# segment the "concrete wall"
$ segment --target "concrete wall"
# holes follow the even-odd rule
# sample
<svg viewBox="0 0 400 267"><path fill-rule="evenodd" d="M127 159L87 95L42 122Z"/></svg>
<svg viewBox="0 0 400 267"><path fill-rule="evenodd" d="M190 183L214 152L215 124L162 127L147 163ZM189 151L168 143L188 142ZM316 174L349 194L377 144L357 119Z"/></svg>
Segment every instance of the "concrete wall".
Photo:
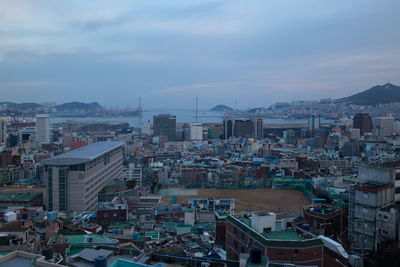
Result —
<svg viewBox="0 0 400 267"><path fill-rule="evenodd" d="M276 214L272 213L265 215L258 215L257 213L253 212L251 218L251 227L257 231L257 232L262 233L264 230L264 228L271 228L271 232L276 231Z"/></svg>
<svg viewBox="0 0 400 267"><path fill-rule="evenodd" d="M360 165L359 168L359 173L358 177L360 182L365 183L363 182L375 181L383 183L394 183L394 175L393 171L389 169L376 167L374 166Z"/></svg>

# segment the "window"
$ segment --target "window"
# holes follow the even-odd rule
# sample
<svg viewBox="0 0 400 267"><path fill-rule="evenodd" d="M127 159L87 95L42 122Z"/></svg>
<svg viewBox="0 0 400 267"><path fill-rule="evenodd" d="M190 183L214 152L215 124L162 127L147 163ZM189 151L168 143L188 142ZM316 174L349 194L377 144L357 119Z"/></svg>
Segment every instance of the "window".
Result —
<svg viewBox="0 0 400 267"><path fill-rule="evenodd" d="M241 246L241 253L245 253L245 247L243 246Z"/></svg>
<svg viewBox="0 0 400 267"><path fill-rule="evenodd" d="M364 229L367 229L368 227L368 223L366 221L364 224Z"/></svg>
<svg viewBox="0 0 400 267"><path fill-rule="evenodd" d="M400 173L397 173L396 176L395 180L396 178L396 180L400 180Z"/></svg>
<svg viewBox="0 0 400 267"><path fill-rule="evenodd" d="M245 239L245 235L242 231L241 234L241 239Z"/></svg>
<svg viewBox="0 0 400 267"><path fill-rule="evenodd" d="M233 231L236 235L237 231L236 227L232 227L234 228Z"/></svg>
<svg viewBox="0 0 400 267"><path fill-rule="evenodd" d="M264 233L268 233L271 232L271 227L266 227L268 228L264 228L263 231Z"/></svg>
<svg viewBox="0 0 400 267"><path fill-rule="evenodd" d="M400 187L396 187L395 189L395 193L398 194L400 194Z"/></svg>
<svg viewBox="0 0 400 267"><path fill-rule="evenodd" d="M368 212L368 207L364 206L363 208L362 206L362 212L365 214L369 213Z"/></svg>
<svg viewBox="0 0 400 267"><path fill-rule="evenodd" d="M362 196L364 199L368 199L369 197L369 196L368 192L364 192L363 191Z"/></svg>
<svg viewBox="0 0 400 267"><path fill-rule="evenodd" d="M233 243L234 247L235 248L237 249L238 248L238 244L237 240L234 240L234 245Z"/></svg>

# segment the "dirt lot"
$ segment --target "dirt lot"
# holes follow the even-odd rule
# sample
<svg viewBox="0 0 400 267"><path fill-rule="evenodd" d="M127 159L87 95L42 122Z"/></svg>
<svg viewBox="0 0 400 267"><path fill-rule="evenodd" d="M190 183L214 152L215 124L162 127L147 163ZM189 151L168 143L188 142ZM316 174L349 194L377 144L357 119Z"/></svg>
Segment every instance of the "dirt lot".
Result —
<svg viewBox="0 0 400 267"><path fill-rule="evenodd" d="M309 204L309 202L304 196L302 192L291 190L276 190L266 189L244 190L227 190L205 189L197 189L197 195L189 196L181 196L177 195L177 204L187 204L190 198L212 197L219 198L235 198L235 206L236 212L247 210L262 210L286 212L290 213L301 214L303 206ZM170 204L172 196L170 195L162 195L164 204Z"/></svg>

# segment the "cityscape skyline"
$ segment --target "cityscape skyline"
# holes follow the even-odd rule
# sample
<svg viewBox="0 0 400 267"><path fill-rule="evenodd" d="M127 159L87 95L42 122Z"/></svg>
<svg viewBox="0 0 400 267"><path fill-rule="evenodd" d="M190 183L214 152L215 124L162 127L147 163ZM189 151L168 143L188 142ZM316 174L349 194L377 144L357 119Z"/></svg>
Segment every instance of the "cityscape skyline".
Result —
<svg viewBox="0 0 400 267"><path fill-rule="evenodd" d="M142 2L100 2L95 4L78 2L56 3L41 2L34 5L27 1L10 2L5 1L0 4L0 29L3 41L0 47L0 92L13 102L24 102L28 95L31 102L55 101L61 103L79 99L83 102L96 101L106 106L125 106L136 103L138 95L142 96L144 106L150 108L166 108L179 105L185 108L194 106L191 100L195 94L199 96L199 106L223 104L236 108L268 106L275 102L289 101L298 99L315 100L328 97L339 98L359 92L378 84L392 83L399 84L400 58L399 47L400 39L397 28L392 26L400 23L396 11L400 6L395 0L377 3L373 1L337 2L329 4L312 1L296 3L282 1L254 2L250 5L244 2L199 1L146 3Z"/></svg>

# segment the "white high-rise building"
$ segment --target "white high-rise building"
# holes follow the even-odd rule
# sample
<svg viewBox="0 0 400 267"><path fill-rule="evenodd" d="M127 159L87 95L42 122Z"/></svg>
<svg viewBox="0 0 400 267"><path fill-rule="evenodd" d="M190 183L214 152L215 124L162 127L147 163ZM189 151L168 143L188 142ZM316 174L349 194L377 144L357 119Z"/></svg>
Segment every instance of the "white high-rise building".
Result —
<svg viewBox="0 0 400 267"><path fill-rule="evenodd" d="M203 139L203 131L202 124L200 123L191 123L190 126L190 140L202 141Z"/></svg>
<svg viewBox="0 0 400 267"><path fill-rule="evenodd" d="M123 142L115 141L104 141L95 143L75 149L69 152L58 155L40 162L44 165L44 180L47 192L47 208L49 211L54 210L65 211L69 212L74 211L92 211L97 209L98 205L98 194L107 182L121 177L123 168Z"/></svg>
<svg viewBox="0 0 400 267"><path fill-rule="evenodd" d="M395 121L394 117L390 116L386 117L374 117L373 123L373 127L375 136L379 137L383 137L390 136L394 134L394 129Z"/></svg>
<svg viewBox="0 0 400 267"><path fill-rule="evenodd" d="M36 117L36 140L41 144L49 144L50 142L50 116L47 114L37 114Z"/></svg>
<svg viewBox="0 0 400 267"><path fill-rule="evenodd" d="M150 121L148 121L143 123L142 124L141 133L145 135L150 135L152 134Z"/></svg>

